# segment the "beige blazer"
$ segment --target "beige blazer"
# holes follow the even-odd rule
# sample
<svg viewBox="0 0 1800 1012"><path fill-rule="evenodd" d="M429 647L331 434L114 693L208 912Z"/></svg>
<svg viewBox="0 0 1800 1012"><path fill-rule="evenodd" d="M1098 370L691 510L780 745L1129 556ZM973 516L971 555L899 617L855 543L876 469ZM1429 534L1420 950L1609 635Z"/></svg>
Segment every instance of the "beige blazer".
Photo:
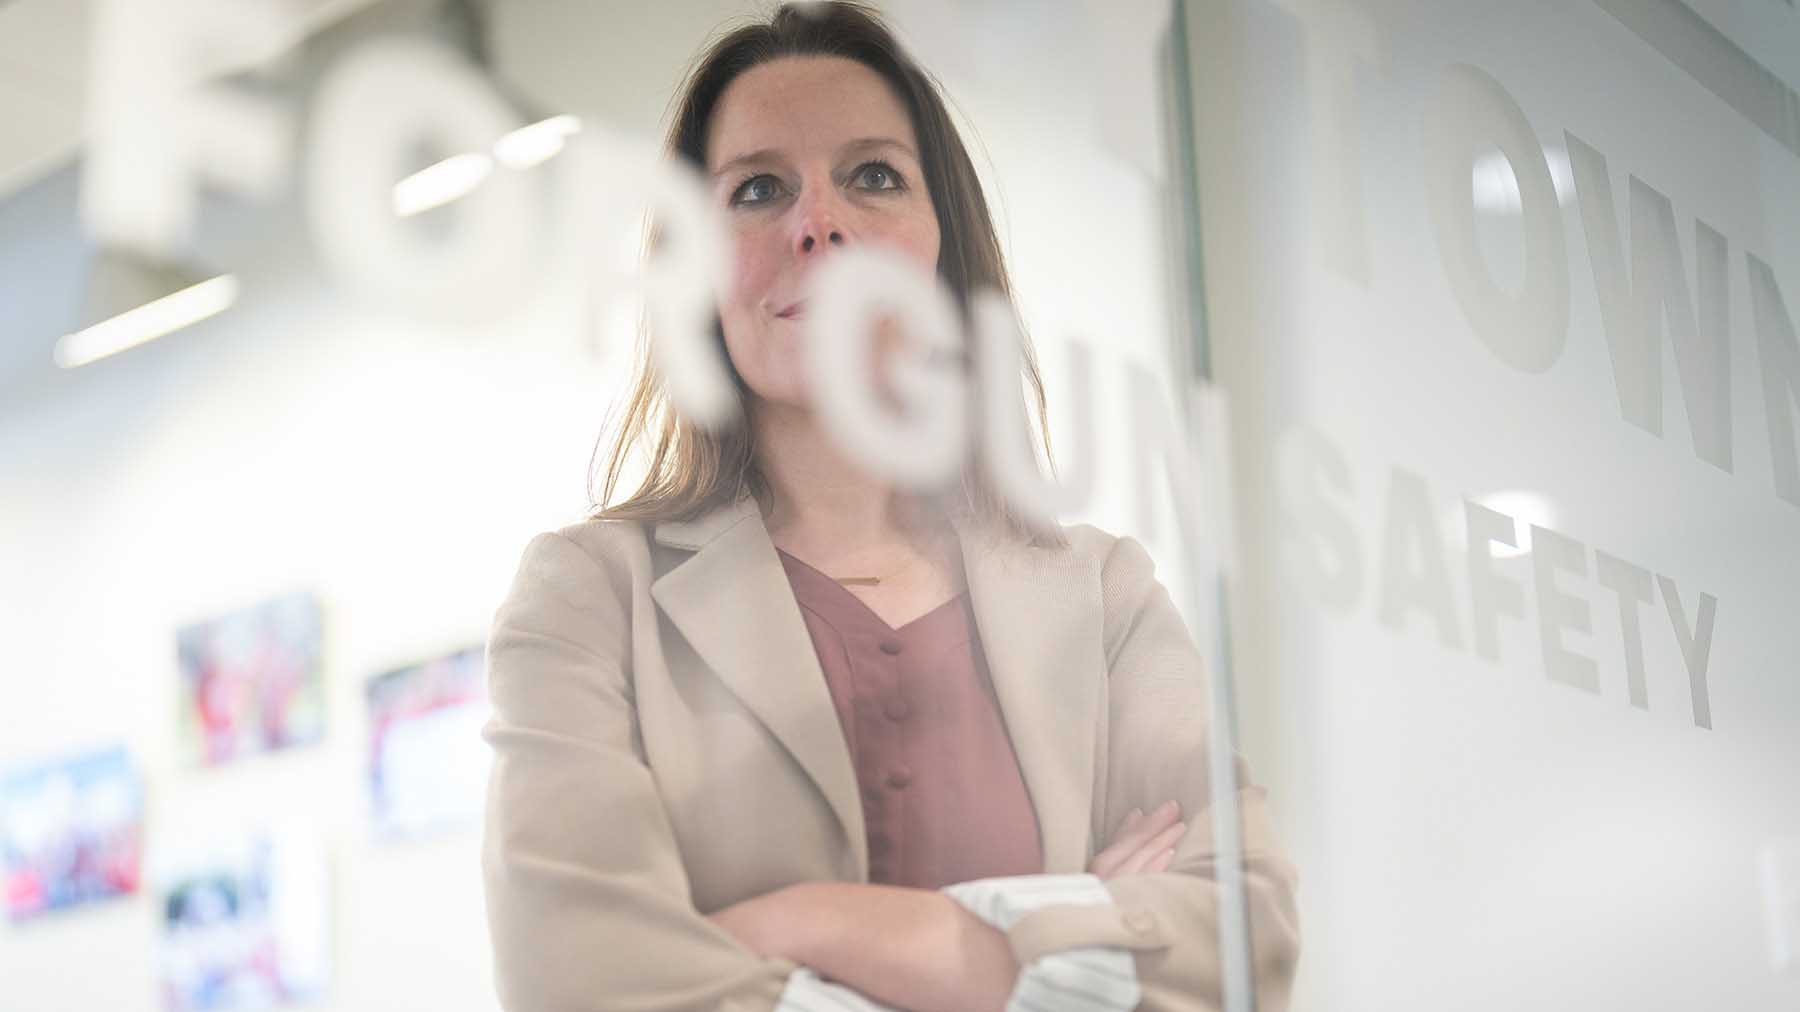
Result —
<svg viewBox="0 0 1800 1012"><path fill-rule="evenodd" d="M758 957L702 916L741 900L804 880L867 881L866 837L857 778L811 640L756 503L749 498L686 523L584 522L532 539L493 623L487 657L494 716L483 734L495 751L482 857L499 994L508 1012L587 1010L611 1012L769 1012L795 963ZM957 524L969 593L998 700L1039 820L1047 873L1080 873L1130 809L1178 798L1191 825L1168 872L1107 880L1114 906L1055 907L1029 914L1007 933L1022 966L1043 954L1085 945L1132 949L1147 1011L1216 1009L1220 982L1207 768L1207 694L1200 656L1141 544L1085 526L1066 527L1067 547L1034 547L970 521ZM1284 1009L1298 949L1294 870L1276 843L1260 786L1241 789L1249 905L1261 1012Z"/></svg>

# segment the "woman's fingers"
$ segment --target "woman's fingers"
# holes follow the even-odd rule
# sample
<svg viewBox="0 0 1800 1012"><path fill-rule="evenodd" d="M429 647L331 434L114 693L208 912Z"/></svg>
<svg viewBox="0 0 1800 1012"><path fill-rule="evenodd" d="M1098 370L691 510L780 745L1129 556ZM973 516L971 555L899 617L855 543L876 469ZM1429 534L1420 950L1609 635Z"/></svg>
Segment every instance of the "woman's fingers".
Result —
<svg viewBox="0 0 1800 1012"><path fill-rule="evenodd" d="M1136 861L1132 868L1139 870L1179 837L1179 831L1164 841L1164 836L1179 826L1180 809L1177 803L1169 802L1146 816L1136 809L1124 820L1109 845L1095 856L1087 870L1104 878L1128 873L1127 864Z"/></svg>
<svg viewBox="0 0 1800 1012"><path fill-rule="evenodd" d="M1161 857L1165 849L1173 848L1187 828L1186 823L1178 823L1165 829L1139 848L1116 869L1115 875L1120 876L1143 873L1152 862Z"/></svg>
<svg viewBox="0 0 1800 1012"><path fill-rule="evenodd" d="M1146 816L1138 809L1133 809L1116 832L1107 847L1100 851L1090 863L1089 871L1103 877L1110 877L1119 865L1135 853L1144 841L1167 826L1168 820L1178 814L1178 809L1173 812L1165 805Z"/></svg>
<svg viewBox="0 0 1800 1012"><path fill-rule="evenodd" d="M1181 811L1177 802L1169 801L1146 815L1134 808L1135 817L1129 816L1116 833L1110 846L1125 847L1129 853L1140 844L1179 820Z"/></svg>

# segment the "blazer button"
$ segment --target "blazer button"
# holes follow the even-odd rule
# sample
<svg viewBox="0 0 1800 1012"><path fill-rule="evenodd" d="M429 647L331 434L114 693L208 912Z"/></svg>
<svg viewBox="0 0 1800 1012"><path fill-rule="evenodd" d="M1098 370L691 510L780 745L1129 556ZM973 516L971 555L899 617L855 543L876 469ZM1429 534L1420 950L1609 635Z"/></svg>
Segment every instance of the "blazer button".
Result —
<svg viewBox="0 0 1800 1012"><path fill-rule="evenodd" d="M1142 910L1133 910L1124 915L1123 922L1129 930L1138 935L1150 935L1156 927L1154 918L1149 912Z"/></svg>
<svg viewBox="0 0 1800 1012"><path fill-rule="evenodd" d="M909 785L912 779L912 774L909 768L904 766L897 766L887 774L886 782L889 787L897 790L903 789Z"/></svg>
<svg viewBox="0 0 1800 1012"><path fill-rule="evenodd" d="M882 639L879 645L879 649L883 652L889 655L896 655L900 653L902 649L902 644L896 639Z"/></svg>
<svg viewBox="0 0 1800 1012"><path fill-rule="evenodd" d="M887 700L884 704L883 709L886 716L891 720L897 722L906 720L911 715L911 709L905 701L897 698Z"/></svg>

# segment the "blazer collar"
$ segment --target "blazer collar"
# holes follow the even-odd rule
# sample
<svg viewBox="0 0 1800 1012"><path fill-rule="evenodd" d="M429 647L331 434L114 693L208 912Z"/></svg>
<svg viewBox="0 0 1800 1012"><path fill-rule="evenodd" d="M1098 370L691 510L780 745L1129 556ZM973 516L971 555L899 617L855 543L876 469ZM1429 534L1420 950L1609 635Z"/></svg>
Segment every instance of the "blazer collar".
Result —
<svg viewBox="0 0 1800 1012"><path fill-rule="evenodd" d="M1098 561L1065 548L1035 548L977 521L954 520L978 631L1003 717L1037 815L1047 873L1083 872L1091 841L1094 778L1105 674ZM693 552L652 583L653 598L703 661L772 733L820 790L849 840L857 881L868 881L866 827L855 769L813 644L754 497L746 497L689 521L659 523L653 531L657 543Z"/></svg>

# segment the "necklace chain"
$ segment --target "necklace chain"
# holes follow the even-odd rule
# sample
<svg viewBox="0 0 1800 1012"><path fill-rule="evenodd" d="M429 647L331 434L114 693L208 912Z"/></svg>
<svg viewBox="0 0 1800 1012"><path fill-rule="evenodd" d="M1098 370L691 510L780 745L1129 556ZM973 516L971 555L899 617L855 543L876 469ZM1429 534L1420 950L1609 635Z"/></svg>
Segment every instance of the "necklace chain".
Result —
<svg viewBox="0 0 1800 1012"><path fill-rule="evenodd" d="M885 577L879 576L848 576L846 577L834 577L835 581L846 586L878 586ZM886 578L890 579L903 572L915 562L917 557L907 562L886 574Z"/></svg>
<svg viewBox="0 0 1800 1012"><path fill-rule="evenodd" d="M879 586L884 579L890 579L904 572L925 555L920 554L883 576L856 576L832 577L835 581L844 586ZM943 545L941 534L928 545L928 551L934 552Z"/></svg>

